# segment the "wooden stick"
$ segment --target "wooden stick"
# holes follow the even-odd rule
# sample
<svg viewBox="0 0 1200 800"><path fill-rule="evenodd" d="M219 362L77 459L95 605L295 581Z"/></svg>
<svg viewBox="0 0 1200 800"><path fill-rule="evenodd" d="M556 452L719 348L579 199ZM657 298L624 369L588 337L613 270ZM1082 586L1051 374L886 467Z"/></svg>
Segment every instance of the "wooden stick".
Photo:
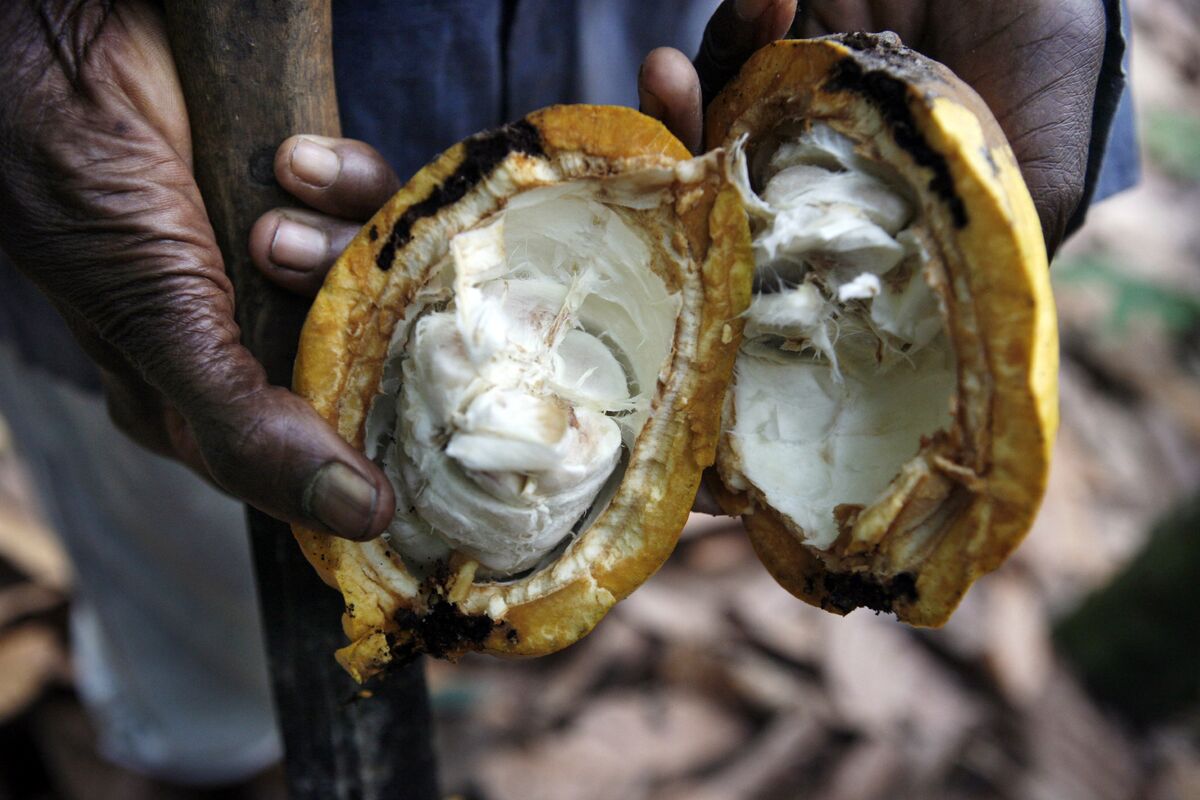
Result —
<svg viewBox="0 0 1200 800"><path fill-rule="evenodd" d="M295 204L273 180L273 157L278 144L296 132L338 136L340 131L333 79L330 0L171 0L167 4L168 28L190 115L197 180L236 292L238 316L245 342L265 366L272 383L289 386L298 335L307 307L304 301L268 284L250 263L246 238L255 219L270 208ZM286 525L249 508L248 518L276 705L284 741L290 797L294 799L405 798L432 800L438 796L428 701L421 663L394 670L381 685L363 693L336 664L331 654L342 642L340 596L321 583L300 553Z"/></svg>

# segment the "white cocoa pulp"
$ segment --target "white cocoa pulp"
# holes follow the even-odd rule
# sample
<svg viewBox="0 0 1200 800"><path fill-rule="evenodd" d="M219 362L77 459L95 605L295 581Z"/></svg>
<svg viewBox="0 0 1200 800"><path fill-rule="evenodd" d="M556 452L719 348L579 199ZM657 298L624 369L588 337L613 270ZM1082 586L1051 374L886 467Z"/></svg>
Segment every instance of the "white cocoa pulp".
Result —
<svg viewBox="0 0 1200 800"><path fill-rule="evenodd" d="M393 548L415 563L430 563L457 551L481 563L483 573L502 578L533 568L600 509L620 479L623 458L647 419L650 399L669 356L682 299L649 266L667 247L666 229L647 217L664 196L663 185L644 187L592 180L573 182L527 191L512 198L503 210L451 239L447 256L407 310L393 338L383 384L368 419L369 452L381 459L397 493L397 513L387 535Z"/></svg>
<svg viewBox="0 0 1200 800"><path fill-rule="evenodd" d="M821 121L777 135L775 143L748 157L742 141L734 149L730 174L750 214L756 270L756 293L748 314L730 405L733 420L728 443L733 452L725 478L735 490L754 490L813 546L828 549L840 534L838 507L867 507L883 496L905 463L917 456L924 438L950 425L950 399L955 391L956 369L938 303L923 271L929 257L921 235L918 210L898 179L880 165L860 155L854 141Z"/></svg>

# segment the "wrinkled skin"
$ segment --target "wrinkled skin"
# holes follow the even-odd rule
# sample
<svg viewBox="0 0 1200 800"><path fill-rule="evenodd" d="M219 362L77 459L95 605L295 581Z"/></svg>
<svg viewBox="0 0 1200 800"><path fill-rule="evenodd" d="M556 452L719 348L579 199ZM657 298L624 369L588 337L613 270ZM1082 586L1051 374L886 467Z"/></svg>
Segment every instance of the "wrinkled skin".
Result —
<svg viewBox="0 0 1200 800"><path fill-rule="evenodd" d="M264 371L240 344L229 283L192 173L187 116L156 3L140 0L47 0L0 4L0 204L0 247L55 303L102 370L112 417L126 432L151 450L180 459L225 490L275 516L359 539L379 534L392 518L392 489L377 468L347 445L296 396L266 382ZM811 35L850 30L896 30L909 45L948 65L984 96L1012 142L1040 213L1050 249L1055 250L1082 193L1094 92L1102 53L1105 20L1099 0L1015 0L1011 2L815 0L797 12L795 0L729 0L713 15L695 64L677 50L655 49L644 62L638 88L643 110L660 119L694 151L700 150L703 97L713 96L756 48L788 33ZM288 289L311 296L354 231L400 186L396 176L373 148L358 142L301 136L282 143L274 166L281 185L312 210L280 209L264 214L251 233L253 261L266 275Z"/></svg>
<svg viewBox="0 0 1200 800"><path fill-rule="evenodd" d="M302 400L285 389L269 386L263 369L239 343L232 290L192 173L188 119L156 2L45 1L0 4L0 209L0 244L14 263L52 299L103 371L111 414L118 425L149 449L179 458L229 492L271 514L357 538L378 534L392 517L392 491L381 471L339 438Z"/></svg>

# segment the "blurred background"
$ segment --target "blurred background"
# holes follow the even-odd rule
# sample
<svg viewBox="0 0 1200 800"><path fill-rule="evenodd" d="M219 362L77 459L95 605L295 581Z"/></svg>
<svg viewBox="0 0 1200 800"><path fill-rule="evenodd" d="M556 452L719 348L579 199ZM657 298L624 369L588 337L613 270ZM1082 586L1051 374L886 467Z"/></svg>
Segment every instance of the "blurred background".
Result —
<svg viewBox="0 0 1200 800"><path fill-rule="evenodd" d="M862 610L842 620L796 602L765 575L736 523L696 516L664 570L619 607L584 642L556 656L520 663L470 657L457 664L429 663L445 792L479 800L665 800L941 798L948 800L1187 800L1200 797L1200 280L1200 6L1196 0L1133 0L1134 36L1132 78L1143 156L1142 184L1092 209L1086 228L1070 242L1053 268L1062 337L1062 426L1048 494L1039 521L1023 547L1000 571L980 581L944 630L917 631ZM129 782L123 797L165 797L98 761L76 701L65 630L71 591L69 568L35 507L30 487L0 421L0 799L89 796L90 781Z"/></svg>

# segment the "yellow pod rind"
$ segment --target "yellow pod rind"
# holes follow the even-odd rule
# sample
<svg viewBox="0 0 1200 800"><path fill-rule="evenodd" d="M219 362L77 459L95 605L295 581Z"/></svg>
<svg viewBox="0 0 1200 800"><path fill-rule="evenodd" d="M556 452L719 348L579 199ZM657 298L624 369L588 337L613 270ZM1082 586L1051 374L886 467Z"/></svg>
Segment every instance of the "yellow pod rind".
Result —
<svg viewBox="0 0 1200 800"><path fill-rule="evenodd" d="M929 469L911 474L911 485L896 503L952 489L953 512L935 536L919 544L888 539L888 531L859 519L855 539L836 552L815 551L762 497L714 482L718 499L729 513L742 515L757 554L774 577L793 594L814 605L842 614L860 605L893 612L915 626L944 624L972 582L1002 562L1029 530L1044 492L1057 423L1058 338L1045 247L1037 214L1006 138L981 99L947 69L901 46L895 36L858 34L814 40L779 41L758 51L709 108L705 130L708 146L729 146L746 134L751 144L783 119L830 119L870 145L913 186L938 247L942 270L934 287L946 307L945 321L960 369L954 414L959 463L930 462ZM881 510L881 521L898 510Z"/></svg>
<svg viewBox="0 0 1200 800"><path fill-rule="evenodd" d="M324 580L343 594L347 606L342 625L351 643L337 653L338 660L357 681L365 680L396 660L422 652L452 659L471 649L512 656L537 656L565 647L589 632L612 606L647 579L669 556L686 521L703 470L714 462L722 396L731 374L742 313L748 302L751 269L747 225L736 195L715 161L678 169L671 199L677 248L687 254L687 267L654 267L685 296L673 349L653 398L651 416L633 446L622 482L604 512L552 563L528 576L505 582L475 581L474 566L456 555L434 575L418 578L382 539L360 544L294 526L299 545ZM350 443L363 450L366 413L379 387L393 331L450 237L502 208L507 198L548 182L597 179L644 170L673 170L691 155L661 124L626 107L556 106L532 114L518 123L464 140L423 169L368 222L333 267L310 312L301 336L293 387Z"/></svg>

